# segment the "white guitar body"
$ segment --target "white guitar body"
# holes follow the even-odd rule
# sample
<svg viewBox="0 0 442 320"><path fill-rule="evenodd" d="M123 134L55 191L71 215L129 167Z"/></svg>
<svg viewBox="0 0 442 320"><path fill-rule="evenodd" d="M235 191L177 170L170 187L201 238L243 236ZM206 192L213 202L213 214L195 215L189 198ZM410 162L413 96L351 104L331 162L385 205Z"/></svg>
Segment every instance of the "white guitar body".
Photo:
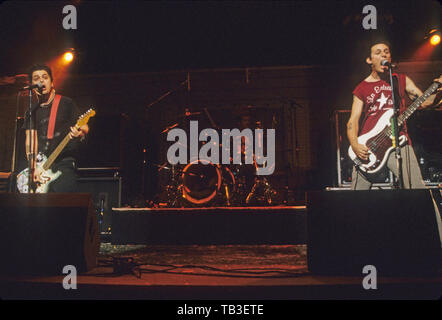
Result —
<svg viewBox="0 0 442 320"><path fill-rule="evenodd" d="M383 151L381 147L382 152L374 152L369 149L369 157L368 161L363 161L359 159L350 146L348 152L350 158L362 171L370 174L378 172L386 163L389 155L394 149L391 143L393 136L390 136L387 141L382 141L383 144L390 145ZM391 127L391 118L393 115L393 109L389 109L382 115L374 127L368 132L358 137L358 144L366 145L367 141L375 137L379 134L387 127ZM401 146L405 144L407 140L406 135L401 135L399 138L399 145Z"/></svg>
<svg viewBox="0 0 442 320"><path fill-rule="evenodd" d="M393 109L388 109L380 118L373 129L357 138L358 143L366 146L369 150L369 160L359 159L350 146L348 152L350 158L361 171L369 174L378 172L386 163L389 155L393 150L393 134L391 128L391 121L394 111ZM430 95L434 93L440 85L440 82L435 82L430 85L430 87L418 98L403 112L398 117L398 127L400 128L405 122L419 107L422 103L428 99ZM403 135L398 138L398 145L400 146L404 145L407 139L406 136Z"/></svg>
<svg viewBox="0 0 442 320"><path fill-rule="evenodd" d="M41 176L44 182L38 185L34 193L47 193L49 189L50 184L60 177L61 171L54 172L50 169L45 171L43 168L44 164L47 160L47 157L44 155L39 153L37 157L37 162L36 166L40 169L42 173ZM26 168L17 175L17 188L20 193L29 193L28 176L29 168Z"/></svg>

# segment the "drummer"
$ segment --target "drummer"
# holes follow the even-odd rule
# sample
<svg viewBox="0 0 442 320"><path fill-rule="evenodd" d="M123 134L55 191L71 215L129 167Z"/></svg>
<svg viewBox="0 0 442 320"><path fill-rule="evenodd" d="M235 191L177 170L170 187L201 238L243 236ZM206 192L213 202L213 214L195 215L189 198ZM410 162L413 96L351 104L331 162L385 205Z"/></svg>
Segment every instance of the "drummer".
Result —
<svg viewBox="0 0 442 320"><path fill-rule="evenodd" d="M238 183L243 185L239 187L244 192L248 194L253 186L255 178L256 173L256 169L255 160L253 165L245 165L245 139L244 135L241 139L241 165L237 165L235 172L237 176L236 178ZM237 116L237 125L240 131L249 128L253 131L255 129L255 125L249 112L243 112Z"/></svg>
<svg viewBox="0 0 442 320"><path fill-rule="evenodd" d="M237 116L237 126L238 126L240 131L241 131L248 128L249 129L254 130L254 126L252 126L252 123L251 116L248 112L244 112ZM245 157L245 138L243 135L241 138L241 163L245 163L244 159Z"/></svg>

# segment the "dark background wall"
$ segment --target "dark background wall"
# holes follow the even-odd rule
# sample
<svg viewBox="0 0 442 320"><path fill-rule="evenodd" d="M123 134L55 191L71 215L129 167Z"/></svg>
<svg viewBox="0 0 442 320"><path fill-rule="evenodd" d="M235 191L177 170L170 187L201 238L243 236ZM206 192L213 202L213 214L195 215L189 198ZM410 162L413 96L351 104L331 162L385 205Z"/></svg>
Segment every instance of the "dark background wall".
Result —
<svg viewBox="0 0 442 320"><path fill-rule="evenodd" d="M166 141L166 135L160 132L178 122L182 128L190 120L198 120L200 130L211 125L203 109L208 110L216 125L222 128L238 128L236 118L240 110L249 111L254 120L260 120L265 128L276 128L276 170L269 180L280 189L286 184L297 191L300 198L306 189L315 189L336 184L336 167L333 125L333 112L337 109L350 109L352 100L351 91L361 78L359 74L339 74L338 67L302 66L282 67L273 67L200 70L189 70L190 90L182 83L187 77L187 72L182 71L159 73L135 73L86 76L72 75L59 92L73 98L83 112L93 105L97 111L96 117L91 120L91 132L79 158L79 167L121 167L125 187L124 194L128 201L142 192L143 176L145 181L145 197L149 198L159 191L167 181L167 173L157 175L157 166L167 161L167 149L171 143ZM1 104L4 112L1 120L0 169L9 172L12 149L15 108L15 95L13 91L3 93ZM415 63L403 62L400 70L408 74L424 90L437 75L435 71L441 69L442 61ZM150 104L169 91L174 92L148 108ZM193 113L201 113L190 117L184 117L186 107ZM27 99L23 97L20 114L26 106ZM145 171L143 175L143 163L146 159Z"/></svg>

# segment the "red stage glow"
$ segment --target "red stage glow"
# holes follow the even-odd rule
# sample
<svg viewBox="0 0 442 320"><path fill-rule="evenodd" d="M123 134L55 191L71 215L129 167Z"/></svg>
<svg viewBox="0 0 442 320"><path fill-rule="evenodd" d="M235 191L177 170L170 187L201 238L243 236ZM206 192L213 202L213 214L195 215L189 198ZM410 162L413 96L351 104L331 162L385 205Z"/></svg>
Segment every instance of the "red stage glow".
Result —
<svg viewBox="0 0 442 320"><path fill-rule="evenodd" d="M428 41L426 41L416 50L412 58L412 60L427 60L429 59L434 48Z"/></svg>
<svg viewBox="0 0 442 320"><path fill-rule="evenodd" d="M68 69L72 62L75 58L75 53L74 49L71 49L56 57L46 64L51 68L53 74L54 80L54 87L60 89L63 83L67 76Z"/></svg>
<svg viewBox="0 0 442 320"><path fill-rule="evenodd" d="M427 35L424 39L425 40L422 44L415 52L412 57L412 60L429 60L434 51L436 46L441 43L440 42L441 38L440 32L436 29L432 29Z"/></svg>

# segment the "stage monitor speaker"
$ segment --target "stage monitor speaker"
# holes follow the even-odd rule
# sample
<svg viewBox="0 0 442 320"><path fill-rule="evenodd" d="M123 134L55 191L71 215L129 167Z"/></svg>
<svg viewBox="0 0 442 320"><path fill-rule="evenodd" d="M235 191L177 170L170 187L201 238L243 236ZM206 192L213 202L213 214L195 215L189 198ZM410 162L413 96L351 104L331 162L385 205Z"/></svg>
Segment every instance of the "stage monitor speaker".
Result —
<svg viewBox="0 0 442 320"><path fill-rule="evenodd" d="M72 265L76 267L78 272L85 272L96 266L97 256L100 244L96 214L94 210L91 195L78 193L62 194L51 193L47 194L7 194L0 194L0 253L1 257L0 270L3 274L62 274L63 266Z"/></svg>
<svg viewBox="0 0 442 320"><path fill-rule="evenodd" d="M346 191L324 191L308 192L306 197L307 213L307 228L308 232L307 243L308 269L313 273L322 274L343 274L362 275L363 266L372 265L376 267L378 277L382 275L396 276L414 274L418 275L433 274L440 270L442 258L441 240L439 234L440 216L434 206L436 193L429 190L390 190Z"/></svg>
<svg viewBox="0 0 442 320"><path fill-rule="evenodd" d="M111 232L112 220L112 208L121 207L122 178L117 176L103 177L86 176L84 172L77 180L78 188L79 192L91 193L92 195L95 211L98 215L99 229L100 233L107 233Z"/></svg>

